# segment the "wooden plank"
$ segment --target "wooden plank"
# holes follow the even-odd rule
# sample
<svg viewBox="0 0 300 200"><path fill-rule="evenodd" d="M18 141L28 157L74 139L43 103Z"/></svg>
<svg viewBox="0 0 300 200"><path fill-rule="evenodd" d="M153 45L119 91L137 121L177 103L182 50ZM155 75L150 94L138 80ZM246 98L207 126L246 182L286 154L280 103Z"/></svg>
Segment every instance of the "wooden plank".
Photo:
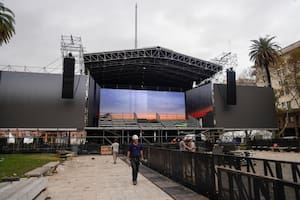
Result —
<svg viewBox="0 0 300 200"><path fill-rule="evenodd" d="M111 146L101 146L100 151L101 155L111 155L112 154L112 150Z"/></svg>

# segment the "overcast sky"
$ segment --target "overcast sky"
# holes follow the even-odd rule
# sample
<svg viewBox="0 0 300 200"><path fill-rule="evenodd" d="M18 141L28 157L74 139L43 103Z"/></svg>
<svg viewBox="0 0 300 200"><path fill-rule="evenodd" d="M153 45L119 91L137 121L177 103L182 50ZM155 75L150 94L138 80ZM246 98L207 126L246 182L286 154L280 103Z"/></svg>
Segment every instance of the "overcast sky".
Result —
<svg viewBox="0 0 300 200"><path fill-rule="evenodd" d="M16 34L12 39L9 44L0 46L0 64L36 66L45 66L60 56L60 35L65 34L71 34L82 37L83 44L87 52L95 52L113 50L129 49L134 47L134 4L138 1L138 47L162 46L176 51L202 59L208 60L219 55L223 52L233 51L238 57L238 72L251 65L248 54L251 39L257 39L261 36L272 35L277 36L276 41L283 47L300 40L300 0L294 0L105 0L25 0L0 0L16 14ZM58 67L60 62L53 64Z"/></svg>

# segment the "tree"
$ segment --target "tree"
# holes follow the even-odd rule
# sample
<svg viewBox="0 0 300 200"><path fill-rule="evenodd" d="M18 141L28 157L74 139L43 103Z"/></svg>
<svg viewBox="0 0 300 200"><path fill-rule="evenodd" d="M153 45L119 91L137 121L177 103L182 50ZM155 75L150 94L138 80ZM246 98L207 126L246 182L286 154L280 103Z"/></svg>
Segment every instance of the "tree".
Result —
<svg viewBox="0 0 300 200"><path fill-rule="evenodd" d="M280 46L276 44L276 43L272 41L275 37L266 36L265 38L260 38L257 40L251 40L252 44L250 47L250 51L249 55L251 61L254 61L256 67L258 67L264 69L266 73L268 83L268 87L272 87L271 78L269 67L276 65L277 61L278 61L279 55Z"/></svg>
<svg viewBox="0 0 300 200"><path fill-rule="evenodd" d="M255 79L255 69L252 67L248 67L246 68L240 73L239 78L240 79L256 80Z"/></svg>
<svg viewBox="0 0 300 200"><path fill-rule="evenodd" d="M15 19L14 21L15 16L13 12L9 9L5 7L3 3L0 2L0 47L3 43L7 44L15 32L14 23L15 25Z"/></svg>

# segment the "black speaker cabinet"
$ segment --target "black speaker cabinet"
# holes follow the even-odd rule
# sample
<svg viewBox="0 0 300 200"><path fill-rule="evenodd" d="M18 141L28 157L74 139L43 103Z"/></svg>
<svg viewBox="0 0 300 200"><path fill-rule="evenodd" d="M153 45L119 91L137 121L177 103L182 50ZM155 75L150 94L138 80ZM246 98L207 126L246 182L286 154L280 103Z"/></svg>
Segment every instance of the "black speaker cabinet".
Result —
<svg viewBox="0 0 300 200"><path fill-rule="evenodd" d="M73 98L74 82L75 58L71 57L65 57L63 63L63 76L62 93L62 98L69 98L69 99Z"/></svg>
<svg viewBox="0 0 300 200"><path fill-rule="evenodd" d="M233 69L228 69L230 70L227 70L227 96L226 101L227 99L227 105L236 105L236 76L235 71L231 70Z"/></svg>

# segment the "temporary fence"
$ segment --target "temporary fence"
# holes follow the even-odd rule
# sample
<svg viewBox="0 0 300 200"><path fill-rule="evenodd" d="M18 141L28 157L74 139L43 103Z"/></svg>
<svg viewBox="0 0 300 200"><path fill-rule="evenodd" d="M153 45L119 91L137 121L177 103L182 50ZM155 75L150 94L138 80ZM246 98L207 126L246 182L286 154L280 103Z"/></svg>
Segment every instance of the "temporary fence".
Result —
<svg viewBox="0 0 300 200"><path fill-rule="evenodd" d="M289 162L265 159L261 159L249 157L244 157L225 155L220 155L208 153L193 153L189 152L150 146L144 146L144 156L147 161L146 165L168 177L212 199L231 199L232 195L237 199L270 199L274 192L279 190L287 194L280 196L280 199L299 199L299 189L300 175L299 171L300 163L294 162ZM246 186L242 188L238 185L237 178L233 179L235 184L228 181L228 176L232 177L249 177L252 181L252 185L247 189L253 192L249 195L250 191L244 191ZM263 190L264 185L254 185L257 183L264 183L266 180L269 184L268 187L272 187L272 190ZM260 187L260 193L256 194L257 187ZM237 192L244 192L244 193L237 197ZM124 149L129 148L125 145ZM227 177L223 174L229 174Z"/></svg>

